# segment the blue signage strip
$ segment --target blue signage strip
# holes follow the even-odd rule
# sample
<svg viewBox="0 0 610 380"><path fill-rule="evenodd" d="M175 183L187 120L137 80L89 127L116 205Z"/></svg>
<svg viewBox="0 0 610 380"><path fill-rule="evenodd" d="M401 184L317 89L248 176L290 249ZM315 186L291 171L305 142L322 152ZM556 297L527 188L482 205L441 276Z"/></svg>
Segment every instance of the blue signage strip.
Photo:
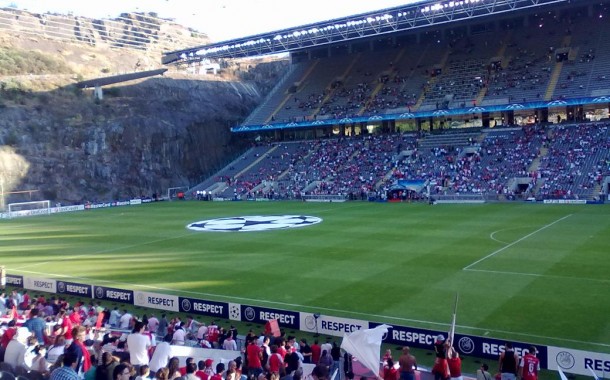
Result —
<svg viewBox="0 0 610 380"><path fill-rule="evenodd" d="M11 286L22 288L23 288L24 283L23 282L23 276L15 275L11 275L7 274L6 277L6 285Z"/></svg>
<svg viewBox="0 0 610 380"><path fill-rule="evenodd" d="M219 302L195 299L193 298L179 297L179 308L180 312L191 313L208 316L226 319L229 319L229 304L224 302Z"/></svg>
<svg viewBox="0 0 610 380"><path fill-rule="evenodd" d="M390 327L387 334L384 338L384 343L394 344L402 346L407 346L430 350L435 349L433 347L436 336L442 334L447 338L447 332L406 327L395 325L389 325ZM454 339L455 341L454 346L458 351L462 355L477 357L497 361L500 355L504 350L504 345L507 341L469 335L455 334ZM540 360L541 368L548 369L547 358L547 346L530 344L528 343L510 341L518 354L522 356L524 350L528 350L531 345L535 346L538 352L537 356ZM373 328L381 324L381 323L370 322L369 327Z"/></svg>
<svg viewBox="0 0 610 380"><path fill-rule="evenodd" d="M133 291L115 288L108 287L94 286L94 298L97 299L118 302L130 304L134 304L134 295Z"/></svg>
<svg viewBox="0 0 610 380"><path fill-rule="evenodd" d="M266 308L245 305L241 305L241 320L260 324L264 324L270 320L277 320L279 326L289 327L293 329L300 330L300 322L299 313L290 311Z"/></svg>
<svg viewBox="0 0 610 380"><path fill-rule="evenodd" d="M92 285L71 282L63 281L57 281L57 292L61 294L65 294L90 298L93 298Z"/></svg>
<svg viewBox="0 0 610 380"><path fill-rule="evenodd" d="M259 125L243 125L230 128L233 133L267 130L291 129L300 128L309 128L321 125L333 125L348 124L361 122L381 122L387 120L402 120L433 117L461 116L465 115L509 111L532 110L545 108L549 108L595 104L600 104L610 103L610 96L599 96L597 97L586 97L561 100L547 101L539 101L496 105L464 107L449 109L444 109L413 112L394 113L366 116L359 116L347 117L339 119L331 119L319 120L269 124Z"/></svg>

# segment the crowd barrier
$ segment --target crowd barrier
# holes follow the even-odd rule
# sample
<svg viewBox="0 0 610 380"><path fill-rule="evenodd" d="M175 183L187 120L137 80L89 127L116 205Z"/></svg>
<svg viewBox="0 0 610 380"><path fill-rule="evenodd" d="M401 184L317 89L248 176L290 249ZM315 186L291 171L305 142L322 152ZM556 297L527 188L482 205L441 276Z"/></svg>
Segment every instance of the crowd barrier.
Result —
<svg viewBox="0 0 610 380"><path fill-rule="evenodd" d="M230 302L223 302L143 291L118 288L60 280L23 276L8 273L5 278L8 286L63 295L77 296L94 300L117 302L129 305L214 318L218 318L264 325L268 320L277 320L279 326L290 329L339 337L357 330L373 328L381 324L380 322L264 307ZM592 370L596 372L610 372L610 354L586 351L522 342L513 342L516 352L521 354L531 345L536 345L542 368L554 370L560 368L565 372L583 375L590 375ZM432 350L435 338L439 334L446 334L446 331L424 329L392 324L388 324L390 328L384 339L384 343ZM503 350L505 341L492 338L456 333L454 339L457 350L463 355L496 361Z"/></svg>

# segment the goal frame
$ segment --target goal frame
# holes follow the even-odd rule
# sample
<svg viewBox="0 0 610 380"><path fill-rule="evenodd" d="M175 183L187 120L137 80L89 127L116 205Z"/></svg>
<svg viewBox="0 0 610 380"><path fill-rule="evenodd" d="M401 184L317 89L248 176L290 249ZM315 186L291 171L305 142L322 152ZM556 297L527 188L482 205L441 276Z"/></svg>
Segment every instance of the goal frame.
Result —
<svg viewBox="0 0 610 380"><path fill-rule="evenodd" d="M175 187L169 187L167 190L167 200L170 201L176 200L179 198L177 197L172 198L172 194L176 194L180 192L181 192L186 196L187 191L188 193L189 187L187 186L179 186ZM176 191L173 193L171 192Z"/></svg>
<svg viewBox="0 0 610 380"><path fill-rule="evenodd" d="M50 215L51 211L50 200L43 200L39 201L33 201L25 202L9 203L7 206L7 214L9 219L16 217L35 215ZM33 208L25 210L22 209L18 210L14 210L15 208L19 208L23 206L36 205L37 203L43 206L39 208ZM26 213L26 211L34 211L32 212Z"/></svg>

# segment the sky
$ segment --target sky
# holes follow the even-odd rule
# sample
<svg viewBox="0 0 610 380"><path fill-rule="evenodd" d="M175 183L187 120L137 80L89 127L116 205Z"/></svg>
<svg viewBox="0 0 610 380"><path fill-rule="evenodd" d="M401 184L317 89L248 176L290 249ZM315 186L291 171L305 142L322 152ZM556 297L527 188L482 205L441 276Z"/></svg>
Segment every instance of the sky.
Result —
<svg viewBox="0 0 610 380"><path fill-rule="evenodd" d="M52 12L66 14L70 12L74 15L95 18L116 18L120 13L137 12L156 12L161 18L173 18L179 23L207 34L213 42L217 42L331 19L371 11L422 1L420 0L271 0L0 0L0 7L13 7L38 13Z"/></svg>

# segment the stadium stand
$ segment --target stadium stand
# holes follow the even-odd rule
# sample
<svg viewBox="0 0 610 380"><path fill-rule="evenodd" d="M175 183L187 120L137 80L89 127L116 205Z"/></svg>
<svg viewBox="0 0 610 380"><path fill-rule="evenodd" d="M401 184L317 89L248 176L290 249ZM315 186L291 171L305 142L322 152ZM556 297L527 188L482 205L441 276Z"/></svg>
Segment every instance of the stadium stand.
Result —
<svg viewBox="0 0 610 380"><path fill-rule="evenodd" d="M604 179L610 174L609 163L610 134L607 123L567 124L556 126L536 126L454 131L424 135L413 133L371 135L278 143L266 143L253 148L239 159L220 172L231 175L217 175L215 179L226 184L226 188L215 195L228 199L239 198L299 199L305 195L340 195L350 199L366 199L371 192L385 194L392 183L400 179L427 181L431 185L431 193L439 195L481 194L490 199L522 199L532 197L543 199L598 199Z"/></svg>

